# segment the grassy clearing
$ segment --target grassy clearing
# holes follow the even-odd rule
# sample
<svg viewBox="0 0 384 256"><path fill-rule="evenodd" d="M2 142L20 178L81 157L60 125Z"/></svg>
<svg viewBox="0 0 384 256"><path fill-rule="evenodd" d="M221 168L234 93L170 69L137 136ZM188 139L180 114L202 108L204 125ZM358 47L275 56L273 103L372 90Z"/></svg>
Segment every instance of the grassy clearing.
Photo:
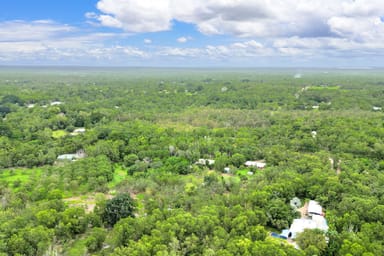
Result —
<svg viewBox="0 0 384 256"><path fill-rule="evenodd" d="M6 169L8 170L4 170L0 171L0 181L4 182L10 186L12 188L16 188L22 185L27 182L32 178L37 178L41 176L42 170L40 169Z"/></svg>
<svg viewBox="0 0 384 256"><path fill-rule="evenodd" d="M84 208L87 214L93 211L95 207L97 202L101 200L105 200L113 198L113 197L112 193L105 193L107 194L99 193L89 193L87 194L78 196L66 197L65 195L63 201L70 207L77 207Z"/></svg>
<svg viewBox="0 0 384 256"><path fill-rule="evenodd" d="M339 90L340 88L340 86L312 86L308 89L311 90Z"/></svg>
<svg viewBox="0 0 384 256"><path fill-rule="evenodd" d="M67 131L63 130L56 130L58 131L53 131L52 133L52 137L56 139L66 136L68 133Z"/></svg>
<svg viewBox="0 0 384 256"><path fill-rule="evenodd" d="M236 171L236 175L241 176L247 176L250 171L249 169L241 169L243 170L238 170Z"/></svg>
<svg viewBox="0 0 384 256"><path fill-rule="evenodd" d="M64 249L66 252L65 256L66 255L87 255L86 239L75 239L73 243L69 244L68 248L64 248Z"/></svg>
<svg viewBox="0 0 384 256"><path fill-rule="evenodd" d="M108 186L109 188L113 188L117 185L127 177L127 171L121 166L115 166L114 176L112 181L110 182L109 182Z"/></svg>

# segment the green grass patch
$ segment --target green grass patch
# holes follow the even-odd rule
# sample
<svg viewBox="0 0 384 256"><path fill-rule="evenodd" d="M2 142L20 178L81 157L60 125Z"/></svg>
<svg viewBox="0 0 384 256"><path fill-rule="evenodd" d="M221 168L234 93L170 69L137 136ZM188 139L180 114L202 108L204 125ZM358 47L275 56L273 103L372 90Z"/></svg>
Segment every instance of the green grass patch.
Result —
<svg viewBox="0 0 384 256"><path fill-rule="evenodd" d="M56 139L66 136L68 133L67 131L63 130L56 130L58 131L53 131L52 133L52 137Z"/></svg>
<svg viewBox="0 0 384 256"><path fill-rule="evenodd" d="M86 255L87 251L86 243L86 239L84 238L80 239L77 239L72 242L74 243L71 243L65 246L64 248L65 254L63 255Z"/></svg>
<svg viewBox="0 0 384 256"><path fill-rule="evenodd" d="M33 178L37 178L41 176L42 170L40 169L6 169L8 170L4 170L0 171L0 181L4 182L10 186L12 188L16 189L16 188L21 186L28 181Z"/></svg>
<svg viewBox="0 0 384 256"><path fill-rule="evenodd" d="M113 179L108 185L109 188L113 188L114 187L122 181L127 177L127 171L121 166L115 166L114 175Z"/></svg>
<svg viewBox="0 0 384 256"><path fill-rule="evenodd" d="M222 178L223 178L225 182L233 182L231 181L237 182L235 183L241 182L241 178L239 176L235 176L229 175L231 176L222 176Z"/></svg>
<svg viewBox="0 0 384 256"><path fill-rule="evenodd" d="M248 175L248 172L252 171L248 169L241 169L243 170L238 170L236 171L236 175L240 176L244 176Z"/></svg>
<svg viewBox="0 0 384 256"><path fill-rule="evenodd" d="M340 86L310 86L309 90L339 90L340 88Z"/></svg>

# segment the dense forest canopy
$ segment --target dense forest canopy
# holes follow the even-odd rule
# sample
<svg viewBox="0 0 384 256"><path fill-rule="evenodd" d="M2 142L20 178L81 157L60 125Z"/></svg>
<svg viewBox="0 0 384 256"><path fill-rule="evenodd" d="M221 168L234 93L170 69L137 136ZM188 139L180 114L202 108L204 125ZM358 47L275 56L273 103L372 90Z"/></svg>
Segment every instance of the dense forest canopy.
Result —
<svg viewBox="0 0 384 256"><path fill-rule="evenodd" d="M1 67L0 75L0 255L193 255L384 255L384 115L384 73L380 70L326 70L210 69L38 68L13 68ZM316 199L324 207L329 229L326 234L309 229L295 240L302 249L297 249L286 241L271 237L269 233L288 228L299 213L289 204L295 196L303 202ZM264 169L247 166L245 161L259 161L266 164Z"/></svg>

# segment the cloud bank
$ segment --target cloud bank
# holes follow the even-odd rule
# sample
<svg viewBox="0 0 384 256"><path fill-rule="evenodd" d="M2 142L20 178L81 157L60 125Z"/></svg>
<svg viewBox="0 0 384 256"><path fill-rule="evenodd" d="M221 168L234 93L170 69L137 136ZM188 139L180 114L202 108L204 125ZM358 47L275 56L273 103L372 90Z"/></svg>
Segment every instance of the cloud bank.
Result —
<svg viewBox="0 0 384 256"><path fill-rule="evenodd" d="M228 34L240 37L344 37L356 40L369 40L383 32L383 25L384 5L381 0L285 0L279 1L261 0L141 0L101 0L96 4L101 14L94 14L102 25L124 29L123 30L136 33L165 31L171 29L173 20L194 24L200 32L207 35L220 34Z"/></svg>
<svg viewBox="0 0 384 256"><path fill-rule="evenodd" d="M283 59L300 59L300 63L314 63L318 59L340 59L349 64L351 58L358 60L366 59L369 63L370 58L377 59L384 57L384 5L381 0L205 0L98 0L97 5L98 12L89 12L85 14L89 27L85 28L62 24L49 20L25 21L19 20L0 22L0 60L7 64L19 60L52 61L56 64L62 60L72 63L99 63L129 65L134 61L156 65L156 60L166 58L171 64L173 59L199 62L226 63L233 60L242 63L253 63L259 60L265 64L270 59L278 63ZM159 38L148 33L170 32L174 29L175 23L183 23L193 27L208 43L201 43L196 35L189 36L187 32L160 42ZM140 44L133 44L130 39L143 33ZM247 58L249 62L241 62ZM216 40L223 37L226 40Z"/></svg>

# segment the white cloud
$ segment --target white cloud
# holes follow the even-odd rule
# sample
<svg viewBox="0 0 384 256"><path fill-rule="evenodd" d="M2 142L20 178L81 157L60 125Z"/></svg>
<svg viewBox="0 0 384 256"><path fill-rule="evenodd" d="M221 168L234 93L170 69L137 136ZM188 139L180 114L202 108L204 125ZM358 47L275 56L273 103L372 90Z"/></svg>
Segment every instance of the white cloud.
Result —
<svg viewBox="0 0 384 256"><path fill-rule="evenodd" d="M183 37L185 36L177 38L177 42L181 43L185 43L191 40L193 38L189 37Z"/></svg>
<svg viewBox="0 0 384 256"><path fill-rule="evenodd" d="M108 60L128 58L146 58L150 55L137 47L127 46L108 46L107 42L111 40L115 40L125 36L125 34L101 33L86 33L77 28L49 21L36 21L28 22L19 20L15 21L0 22L0 59L10 62L14 61L19 62L27 61L36 62L41 61L43 62L51 60L60 61L58 60L68 61L74 59L79 61L78 64L85 60L92 64L92 59L103 60Z"/></svg>
<svg viewBox="0 0 384 256"><path fill-rule="evenodd" d="M384 12L384 5L381 0L290 0L280 1L258 0L141 0L99 0L97 6L101 13L96 17L103 25L121 28L129 32L152 32L169 30L173 20L195 24L198 30L205 34L227 34L242 37L291 37L295 36L302 37L331 37L340 36L340 32L333 24L334 20L338 18L348 19L354 16L356 22L367 19L371 20L378 19ZM364 28L354 32L364 36ZM349 36L349 33L342 33L343 36ZM87 15L91 17L95 15ZM383 25L382 21L379 25Z"/></svg>
<svg viewBox="0 0 384 256"><path fill-rule="evenodd" d="M102 25L109 27L123 28L123 23L118 19L109 15L102 15L98 16L98 18L99 22L100 21Z"/></svg>
<svg viewBox="0 0 384 256"><path fill-rule="evenodd" d="M338 17L333 17L328 20L328 24L332 32L343 38L349 38L358 42L372 42L383 41L384 37L384 23L382 22L380 17L357 17L336 16Z"/></svg>
<svg viewBox="0 0 384 256"><path fill-rule="evenodd" d="M185 59L185 63L197 59L204 63L207 59L220 64L236 60L240 63L244 60L258 60L262 57L266 60L279 58L294 59L289 57L302 57L301 59L337 57L364 56L384 56L384 50L384 5L381 0L284 0L278 1L262 0L120 0L99 0L97 5L98 13L89 12L84 15L94 27L87 27L88 32L82 28L46 20L32 21L12 21L0 22L0 61L22 60L59 60L84 61L92 65L96 59L102 64L127 63L131 60L152 60L161 59L164 64L167 60L178 59ZM164 31L170 30L175 20L194 25L199 32L208 35L229 35L229 37L212 37L211 45L201 45L205 39L198 42L197 36L193 42L175 47L153 43L151 39L142 39L141 46L130 45L126 37L135 33ZM121 33L95 33L89 31L97 31L101 25L121 29ZM189 31L183 37L173 39L181 43L189 42L192 38L187 36ZM194 46L197 41L200 46Z"/></svg>
<svg viewBox="0 0 384 256"><path fill-rule="evenodd" d="M275 52L272 48L266 47L262 44L254 40L250 40L248 41L238 42L227 45L207 46L205 50L207 55L214 58L221 58L242 57L240 58L246 57L248 58L266 56L274 56Z"/></svg>
<svg viewBox="0 0 384 256"><path fill-rule="evenodd" d="M92 12L86 12L84 16L88 19L97 19L98 15L96 13Z"/></svg>
<svg viewBox="0 0 384 256"><path fill-rule="evenodd" d="M30 22L26 22L19 20L14 21L10 21L0 22L0 42L7 42L24 40L38 40L42 38L52 37L56 35L60 35L76 31L76 28L67 25L59 24L49 20L39 20Z"/></svg>
<svg viewBox="0 0 384 256"><path fill-rule="evenodd" d="M161 48L155 53L156 55L165 56L192 57L197 58L222 59L228 58L249 57L256 57L273 55L274 53L273 49L267 48L260 43L253 40L248 41L238 42L227 45L209 45L204 47L198 48L189 48L169 47L165 47Z"/></svg>
<svg viewBox="0 0 384 256"><path fill-rule="evenodd" d="M97 8L105 14L100 15L96 18L101 22L102 25L110 27L122 28L127 31L132 32L151 32L162 31L170 29L172 17L169 10L168 0L158 0L154 1L150 0L102 0L97 3Z"/></svg>
<svg viewBox="0 0 384 256"><path fill-rule="evenodd" d="M203 56L204 50L205 49L199 48L179 48L167 47L163 47L159 49L155 54L160 56L164 56L183 57L199 57Z"/></svg>

